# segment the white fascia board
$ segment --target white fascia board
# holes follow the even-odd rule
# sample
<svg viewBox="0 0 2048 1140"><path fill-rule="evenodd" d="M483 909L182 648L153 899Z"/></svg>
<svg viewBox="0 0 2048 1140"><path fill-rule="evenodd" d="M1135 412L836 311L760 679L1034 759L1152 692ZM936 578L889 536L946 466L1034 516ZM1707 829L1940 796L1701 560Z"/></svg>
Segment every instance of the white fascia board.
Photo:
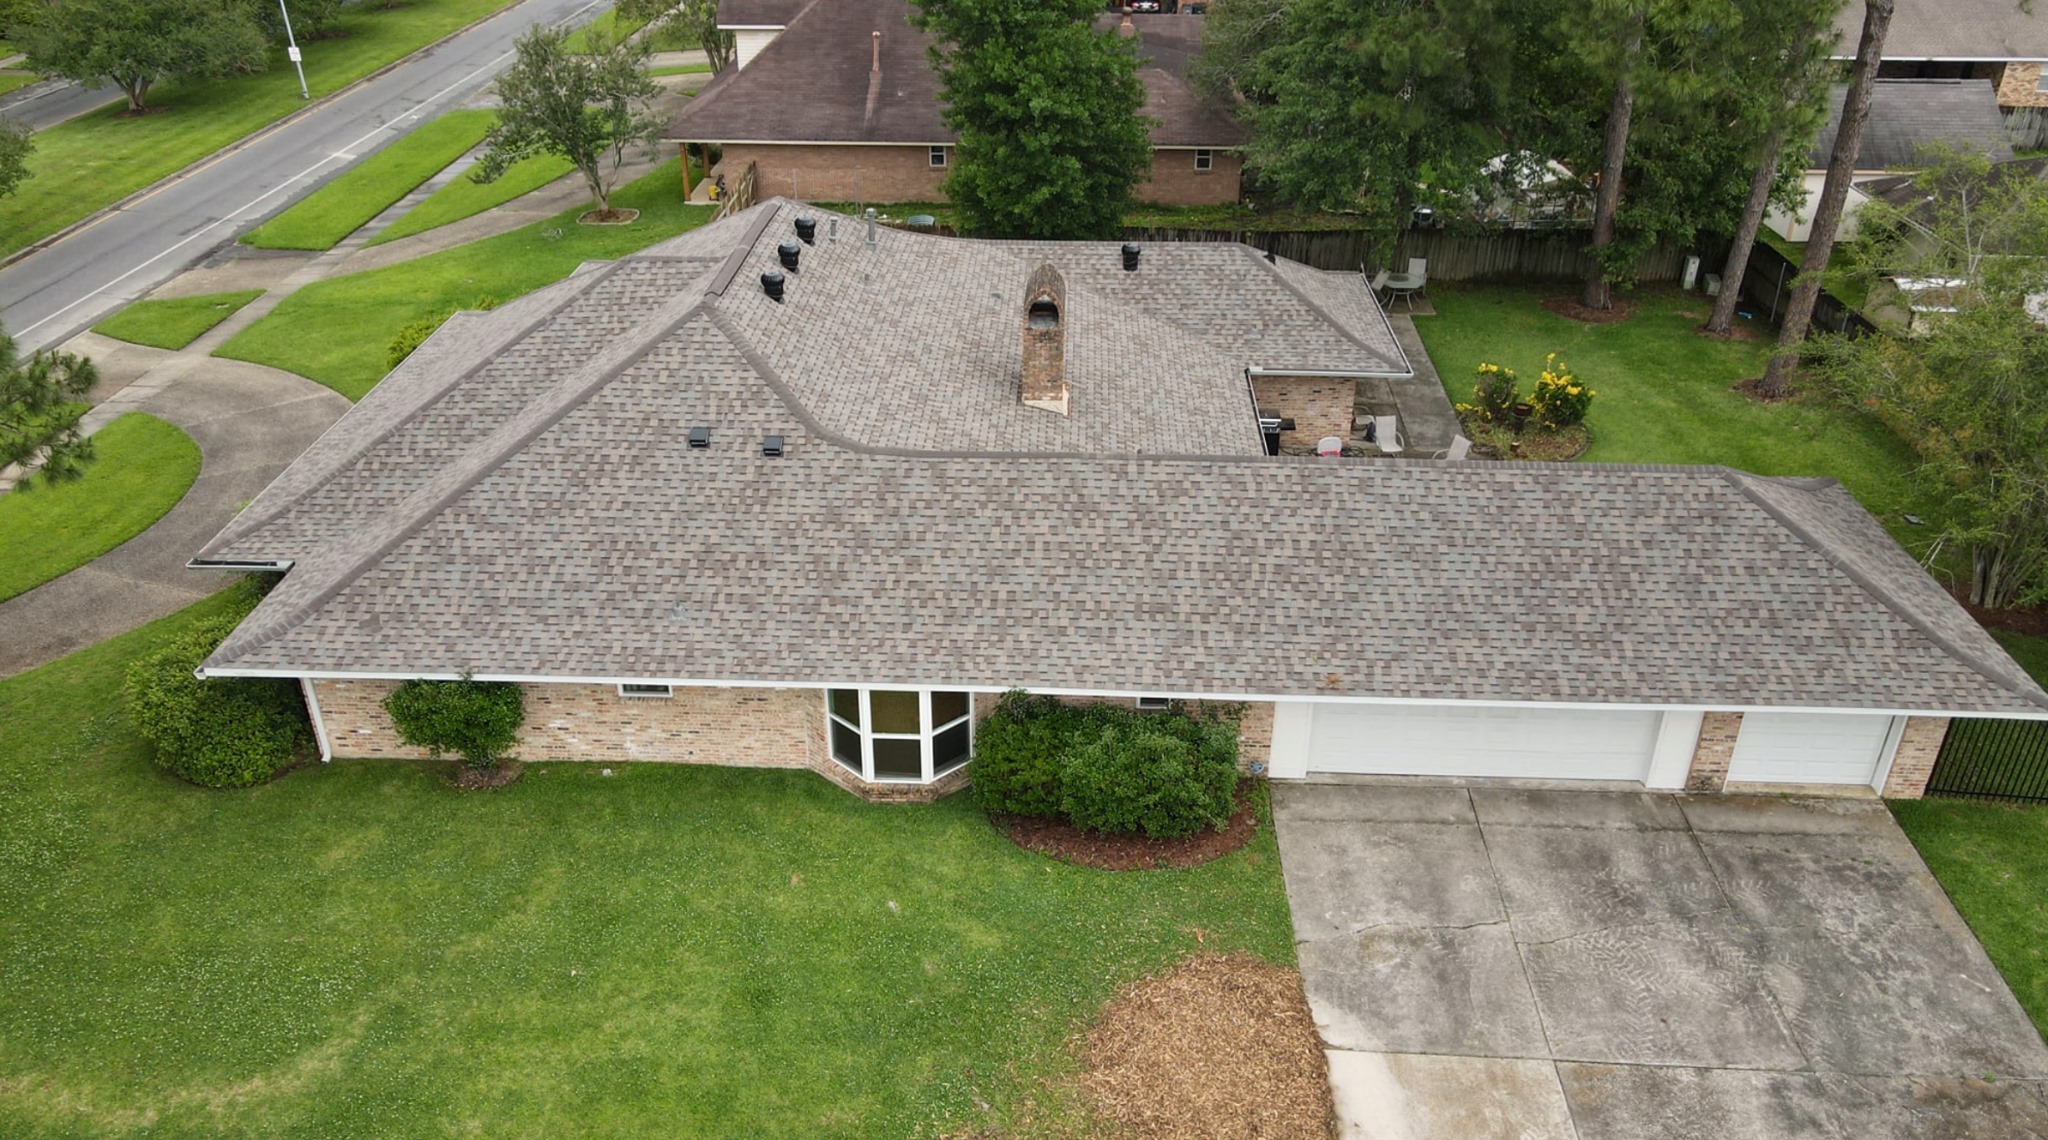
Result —
<svg viewBox="0 0 2048 1140"><path fill-rule="evenodd" d="M786 29L787 25L761 25L739 24L727 24L719 23L717 29L723 31L774 31L779 32Z"/></svg>
<svg viewBox="0 0 2048 1140"><path fill-rule="evenodd" d="M1783 705L1746 705L1722 703L1522 701L1506 699L1463 700L1435 698L1212 692L1168 688L1147 690L1061 687L1005 686L865 679L782 680L697 679L681 677L585 675L543 675L473 671L470 679L497 682L582 685L663 684L679 688L770 688L795 689L868 688L937 689L999 694L1017 688L1048 696L1132 698L1143 696L1219 702L1311 701L1331 704L1492 708L1529 708L1586 711L1648 711L1749 712L1858 715L1967 717L1987 719L2048 720L2048 709L2032 712L1961 712L1945 709ZM198 670L199 677L249 677L352 681L458 680L461 672L336 671L228 667Z"/></svg>
<svg viewBox="0 0 2048 1140"><path fill-rule="evenodd" d="M836 140L825 139L807 140L777 139L758 140L744 139L700 139L692 138L687 141L724 146L800 146L804 147L827 146L868 147L954 147L957 141L910 142L892 141ZM667 136L664 141L672 141L680 136Z"/></svg>
<svg viewBox="0 0 2048 1140"><path fill-rule="evenodd" d="M1411 378L1414 374L1412 370L1400 372L1381 371L1290 368L1265 368L1254 366L1247 369L1247 374L1254 377L1263 376L1325 378Z"/></svg>

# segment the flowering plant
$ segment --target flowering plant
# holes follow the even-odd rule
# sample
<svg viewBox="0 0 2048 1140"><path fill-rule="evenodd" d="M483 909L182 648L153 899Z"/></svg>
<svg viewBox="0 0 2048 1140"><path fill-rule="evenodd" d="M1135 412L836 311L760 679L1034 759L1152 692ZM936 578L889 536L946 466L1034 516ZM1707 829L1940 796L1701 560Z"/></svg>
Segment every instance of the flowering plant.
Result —
<svg viewBox="0 0 2048 1140"><path fill-rule="evenodd" d="M1538 378L1529 401L1535 410L1535 417L1543 428L1555 430L1577 425L1583 421L1597 392L1580 381L1555 352L1546 356L1545 368Z"/></svg>
<svg viewBox="0 0 2048 1140"><path fill-rule="evenodd" d="M1510 410L1519 399L1518 382L1513 371L1491 363L1481 363L1477 369L1478 382L1474 389L1475 405L1460 406L1459 411L1473 413L1489 422L1505 422L1510 414Z"/></svg>

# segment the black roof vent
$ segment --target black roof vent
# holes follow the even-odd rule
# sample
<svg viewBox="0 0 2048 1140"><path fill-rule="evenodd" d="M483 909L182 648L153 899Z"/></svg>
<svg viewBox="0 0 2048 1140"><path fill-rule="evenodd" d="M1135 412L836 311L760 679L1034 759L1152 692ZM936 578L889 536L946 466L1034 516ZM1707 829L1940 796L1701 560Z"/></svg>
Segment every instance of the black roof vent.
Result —
<svg viewBox="0 0 2048 1140"><path fill-rule="evenodd" d="M778 247L778 255L781 265L786 269L793 272L798 270L802 247L796 242L782 242Z"/></svg>
<svg viewBox="0 0 2048 1140"><path fill-rule="evenodd" d="M688 448L693 450L702 449L708 449L710 440L710 428L706 426L697 426L689 429L687 438L688 442Z"/></svg>
<svg viewBox="0 0 2048 1140"><path fill-rule="evenodd" d="M1271 250L1265 250L1264 255L1265 259L1271 264L1277 264L1277 256L1275 252Z"/></svg>
<svg viewBox="0 0 2048 1140"><path fill-rule="evenodd" d="M780 435L766 435L763 440L762 453L764 457L774 458L781 457L784 452L784 437Z"/></svg>
<svg viewBox="0 0 2048 1140"><path fill-rule="evenodd" d="M1127 243L1122 246L1122 260L1124 271L1134 271L1138 270L1141 248L1138 244Z"/></svg>
<svg viewBox="0 0 2048 1140"><path fill-rule="evenodd" d="M794 229L799 239L806 245L815 245L817 220L809 215L798 216L794 221Z"/></svg>
<svg viewBox="0 0 2048 1140"><path fill-rule="evenodd" d="M785 275L778 271L772 271L762 273L760 279L763 290L768 298L778 303L783 302L785 289Z"/></svg>

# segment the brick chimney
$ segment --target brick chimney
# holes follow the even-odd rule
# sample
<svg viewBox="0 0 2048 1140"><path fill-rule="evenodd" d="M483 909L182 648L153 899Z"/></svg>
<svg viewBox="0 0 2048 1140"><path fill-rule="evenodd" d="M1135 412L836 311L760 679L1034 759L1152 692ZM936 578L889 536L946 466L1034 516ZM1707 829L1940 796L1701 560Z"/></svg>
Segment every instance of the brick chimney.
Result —
<svg viewBox="0 0 2048 1140"><path fill-rule="evenodd" d="M1048 262L1035 269L1027 280L1023 335L1021 396L1026 406L1067 414L1069 389L1064 376L1064 282L1058 271Z"/></svg>

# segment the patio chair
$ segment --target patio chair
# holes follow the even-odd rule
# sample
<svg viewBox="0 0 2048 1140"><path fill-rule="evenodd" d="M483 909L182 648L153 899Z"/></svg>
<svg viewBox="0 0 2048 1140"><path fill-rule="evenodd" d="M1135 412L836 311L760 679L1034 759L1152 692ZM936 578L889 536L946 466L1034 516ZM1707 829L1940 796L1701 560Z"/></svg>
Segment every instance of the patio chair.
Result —
<svg viewBox="0 0 2048 1140"><path fill-rule="evenodd" d="M1388 282L1392 275L1390 270L1382 268L1370 278L1369 289L1377 302L1379 295L1386 287Z"/></svg>
<svg viewBox="0 0 2048 1140"><path fill-rule="evenodd" d="M1434 453L1430 458L1454 461L1465 460L1469 456L1472 446L1472 440L1458 433L1454 438L1450 445L1446 450Z"/></svg>
<svg viewBox="0 0 2048 1140"><path fill-rule="evenodd" d="M1340 457L1342 453L1343 441L1338 437L1333 436L1322 438L1317 445L1317 454L1321 457Z"/></svg>
<svg viewBox="0 0 2048 1140"><path fill-rule="evenodd" d="M1405 273L1390 277L1385 285L1388 295L1387 304L1391 304L1396 297L1403 299L1411 312L1413 296L1425 291L1427 282L1427 258L1409 258Z"/></svg>
<svg viewBox="0 0 2048 1140"><path fill-rule="evenodd" d="M1383 454L1397 454L1406 449L1404 443L1400 438L1398 428L1398 416L1394 414L1385 414L1372 417L1373 431L1372 440Z"/></svg>

